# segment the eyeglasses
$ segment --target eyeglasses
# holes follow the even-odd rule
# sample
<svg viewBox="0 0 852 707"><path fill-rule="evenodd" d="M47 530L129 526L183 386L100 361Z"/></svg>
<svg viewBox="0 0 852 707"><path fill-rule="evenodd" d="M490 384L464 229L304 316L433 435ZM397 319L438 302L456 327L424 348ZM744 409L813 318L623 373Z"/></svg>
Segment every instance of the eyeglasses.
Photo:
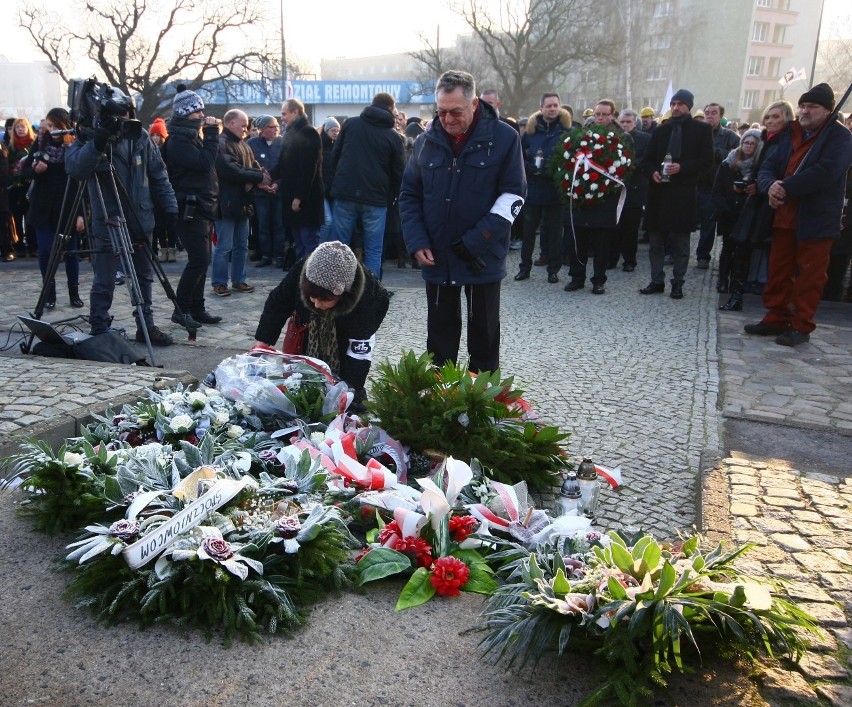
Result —
<svg viewBox="0 0 852 707"><path fill-rule="evenodd" d="M461 118L469 108L469 106L464 108L458 108L450 110L442 109L438 108L436 112L439 118L444 118L448 115L455 119Z"/></svg>

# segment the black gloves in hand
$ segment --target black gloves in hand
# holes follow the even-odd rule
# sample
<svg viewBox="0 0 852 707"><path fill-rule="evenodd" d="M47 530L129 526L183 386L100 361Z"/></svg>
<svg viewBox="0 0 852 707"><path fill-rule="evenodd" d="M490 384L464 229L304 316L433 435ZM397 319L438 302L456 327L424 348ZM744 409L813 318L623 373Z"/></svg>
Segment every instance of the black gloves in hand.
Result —
<svg viewBox="0 0 852 707"><path fill-rule="evenodd" d="M105 128L98 128L94 134L93 141L96 151L103 153L111 137L111 133Z"/></svg>
<svg viewBox="0 0 852 707"><path fill-rule="evenodd" d="M481 273L485 268L485 263L481 258L471 253L461 239L450 244L450 248L455 255L465 263L470 271L476 275Z"/></svg>

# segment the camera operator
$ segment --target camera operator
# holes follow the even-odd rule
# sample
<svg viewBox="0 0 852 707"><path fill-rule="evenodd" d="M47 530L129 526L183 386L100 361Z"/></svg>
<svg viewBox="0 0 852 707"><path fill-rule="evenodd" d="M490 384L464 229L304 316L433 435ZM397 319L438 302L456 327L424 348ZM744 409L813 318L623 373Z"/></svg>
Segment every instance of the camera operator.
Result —
<svg viewBox="0 0 852 707"><path fill-rule="evenodd" d="M133 101L115 88L100 89L109 96L100 100L101 108L92 137L86 141L78 140L71 145L66 156L66 166L70 175L80 180L107 176L113 166L118 195L133 245L131 254L143 301L143 314L151 345L170 346L174 339L154 325L152 307L153 268L150 250L154 225L154 209L152 199L156 199L173 228L177 213L175 196L158 149L138 123L136 131L128 130L134 109ZM93 336L109 330L112 319L109 313L113 298L118 259L113 250L107 223L117 215L116 195L108 178L101 182L101 190L106 208L105 214L98 193L98 183L93 179L87 184L92 208L92 227L94 244L98 251L91 256L94 274L90 300L90 323ZM146 342L136 310L137 323L136 342Z"/></svg>
<svg viewBox="0 0 852 707"><path fill-rule="evenodd" d="M172 119L169 124L170 138L166 159L170 177L178 204L177 234L187 253L188 261L179 281L176 293L178 307L170 320L190 330L196 329L202 324L215 324L223 319L206 311L204 291L207 271L210 260L210 243L214 220L217 216L219 188L216 167L219 138L218 120L214 117L203 117L204 102L196 93L179 84L173 103ZM200 134L203 129L203 140Z"/></svg>

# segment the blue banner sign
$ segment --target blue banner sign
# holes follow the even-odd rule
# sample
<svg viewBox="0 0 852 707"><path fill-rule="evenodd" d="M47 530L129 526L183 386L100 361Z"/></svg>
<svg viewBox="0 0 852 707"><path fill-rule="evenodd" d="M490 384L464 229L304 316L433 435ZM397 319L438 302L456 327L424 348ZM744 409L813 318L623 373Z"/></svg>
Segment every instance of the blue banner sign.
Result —
<svg viewBox="0 0 852 707"><path fill-rule="evenodd" d="M295 80L287 83L287 98L295 98L307 105L326 104L344 104L369 105L374 95L381 92L390 94L398 104L426 104L434 102L434 87L425 90L417 81L323 81ZM199 88L198 92L206 103L224 105L281 104L282 87L280 79L267 80L249 81L219 80Z"/></svg>

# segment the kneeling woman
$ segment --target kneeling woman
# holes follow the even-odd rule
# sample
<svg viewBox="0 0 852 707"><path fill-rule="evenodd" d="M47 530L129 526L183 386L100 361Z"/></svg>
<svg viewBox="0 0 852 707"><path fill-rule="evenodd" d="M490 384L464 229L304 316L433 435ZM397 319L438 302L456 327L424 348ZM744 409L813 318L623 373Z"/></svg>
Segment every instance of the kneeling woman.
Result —
<svg viewBox="0 0 852 707"><path fill-rule="evenodd" d="M389 304L389 294L375 276L360 265L351 249L338 240L321 244L305 259L296 263L281 282L268 296L255 336L259 343L274 347L288 318L295 314L299 324L309 324L302 353L325 361L336 375L355 390L354 404L359 408L366 398L365 383L370 368L376 333L386 314Z"/></svg>

